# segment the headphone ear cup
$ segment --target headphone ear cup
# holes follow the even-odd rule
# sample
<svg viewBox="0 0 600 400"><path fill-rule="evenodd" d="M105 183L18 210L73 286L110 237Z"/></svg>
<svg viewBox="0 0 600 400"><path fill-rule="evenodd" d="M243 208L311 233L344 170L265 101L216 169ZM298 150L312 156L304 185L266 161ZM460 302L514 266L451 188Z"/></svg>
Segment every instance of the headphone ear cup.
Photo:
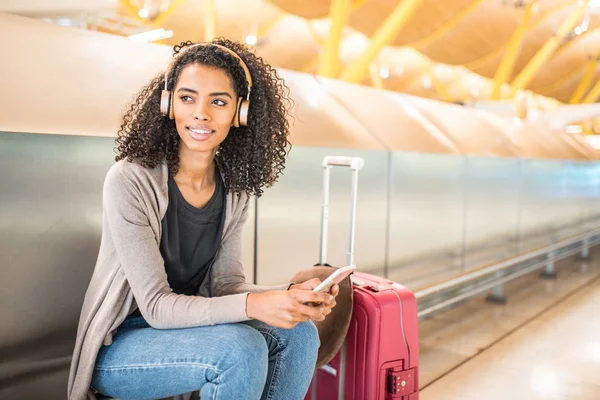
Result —
<svg viewBox="0 0 600 400"><path fill-rule="evenodd" d="M171 96L169 96L169 117L172 121L173 120L175 119L174 114L174 108L173 97Z"/></svg>
<svg viewBox="0 0 600 400"><path fill-rule="evenodd" d="M236 122L238 122L239 123L235 126L237 127L242 126L247 126L248 121L249 107L250 102L241 98L238 102L238 109L236 117Z"/></svg>
<svg viewBox="0 0 600 400"><path fill-rule="evenodd" d="M171 101L171 92L168 90L163 90L161 94L160 109L161 113L165 116L167 116L171 119L174 119L173 111Z"/></svg>
<svg viewBox="0 0 600 400"><path fill-rule="evenodd" d="M241 113L241 108L243 99L242 97L238 97L237 105L236 108L236 112L234 116L233 122L233 126L237 128L244 125L241 125L240 117Z"/></svg>

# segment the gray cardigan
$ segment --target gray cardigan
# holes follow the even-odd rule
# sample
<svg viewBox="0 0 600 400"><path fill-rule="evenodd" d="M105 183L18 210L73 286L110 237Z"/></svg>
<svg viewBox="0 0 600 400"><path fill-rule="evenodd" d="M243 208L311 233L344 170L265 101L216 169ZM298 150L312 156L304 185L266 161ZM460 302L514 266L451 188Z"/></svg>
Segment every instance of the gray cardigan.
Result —
<svg viewBox="0 0 600 400"><path fill-rule="evenodd" d="M239 322L248 319L246 312L246 298L248 293L287 289L290 283L279 286L259 286L246 283L241 261L242 228L248 216L249 195L228 193L225 204L225 218L221 247L218 252L211 270L195 296L174 294L168 284L163 261L159 248L161 237L161 221L166 212L168 204L167 182L168 170L165 162L153 169L145 168L138 164L121 160L113 165L106 176L103 192L103 228L98 258L82 307L68 384L68 400L95 399L94 393L89 388L97 355L102 345L111 345L113 333L126 317L138 308L149 324L155 329L170 329Z"/></svg>

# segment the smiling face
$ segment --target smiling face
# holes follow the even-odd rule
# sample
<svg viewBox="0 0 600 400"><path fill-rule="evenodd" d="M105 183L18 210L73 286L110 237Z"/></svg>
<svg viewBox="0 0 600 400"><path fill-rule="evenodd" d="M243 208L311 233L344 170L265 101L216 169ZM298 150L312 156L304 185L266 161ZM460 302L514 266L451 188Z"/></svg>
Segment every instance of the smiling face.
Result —
<svg viewBox="0 0 600 400"><path fill-rule="evenodd" d="M173 110L176 126L180 139L180 153L184 151L199 152L215 152L220 144L228 135L237 107L237 96L234 90L231 78L228 73L221 69L200 64L193 64L183 67L173 93Z"/></svg>

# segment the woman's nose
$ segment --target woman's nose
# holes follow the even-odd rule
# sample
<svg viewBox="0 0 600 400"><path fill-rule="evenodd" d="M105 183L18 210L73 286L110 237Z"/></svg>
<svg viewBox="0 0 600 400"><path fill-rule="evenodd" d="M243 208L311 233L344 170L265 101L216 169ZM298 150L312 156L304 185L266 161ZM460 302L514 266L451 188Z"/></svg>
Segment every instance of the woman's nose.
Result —
<svg viewBox="0 0 600 400"><path fill-rule="evenodd" d="M203 102L198 102L198 103L195 108L194 112L194 116L196 119L203 120L210 120L210 110L208 106L208 105Z"/></svg>

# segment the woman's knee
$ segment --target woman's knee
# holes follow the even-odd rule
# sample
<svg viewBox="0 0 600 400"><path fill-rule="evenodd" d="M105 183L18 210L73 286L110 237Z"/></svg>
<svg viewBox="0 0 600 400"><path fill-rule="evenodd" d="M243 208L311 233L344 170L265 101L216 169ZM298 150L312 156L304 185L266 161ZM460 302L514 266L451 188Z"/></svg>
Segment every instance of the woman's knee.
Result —
<svg viewBox="0 0 600 400"><path fill-rule="evenodd" d="M268 370L268 350L264 339L260 333L250 327L240 324L220 325L218 337L214 337L214 344L221 349L222 358L218 364L219 373L216 379L211 379L202 389L202 398L223 398L228 399L238 398L241 393L243 398L259 399L266 382Z"/></svg>
<svg viewBox="0 0 600 400"><path fill-rule="evenodd" d="M320 345L320 341L317 328L311 320L297 324L293 329L290 330L290 336L289 340L293 342L293 346L299 348L305 355L312 355L316 358Z"/></svg>
<svg viewBox="0 0 600 400"><path fill-rule="evenodd" d="M215 338L215 340L227 353L227 357L230 361L230 368L239 370L243 370L249 375L255 375L259 380L264 374L265 378L268 365L268 350L267 345L262 335L257 331L247 326L240 324L231 324L224 332L222 338Z"/></svg>

